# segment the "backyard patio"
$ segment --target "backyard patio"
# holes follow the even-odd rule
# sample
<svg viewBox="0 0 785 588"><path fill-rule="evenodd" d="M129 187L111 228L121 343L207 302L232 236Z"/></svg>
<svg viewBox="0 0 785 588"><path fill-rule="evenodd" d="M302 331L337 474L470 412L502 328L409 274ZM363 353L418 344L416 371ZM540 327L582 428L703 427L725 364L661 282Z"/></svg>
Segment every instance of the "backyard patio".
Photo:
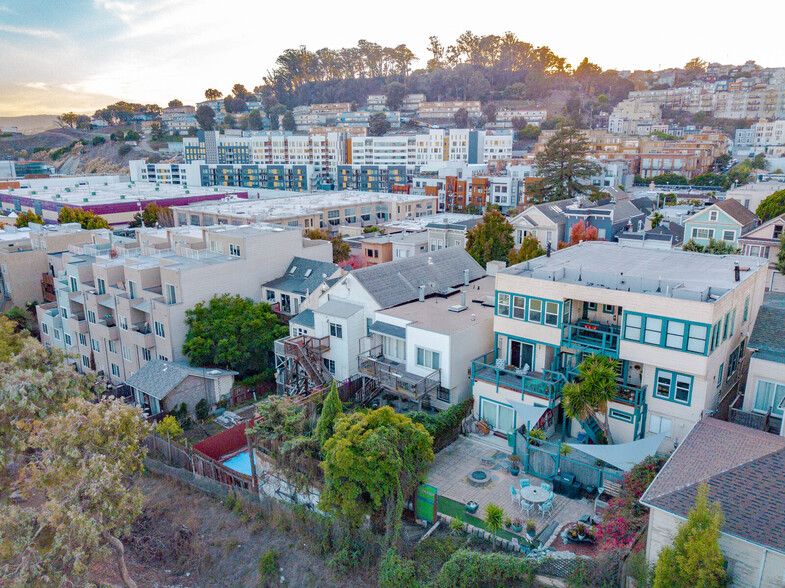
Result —
<svg viewBox="0 0 785 588"><path fill-rule="evenodd" d="M528 479L532 487L553 482L528 475L522 471L517 477L509 474L510 454L469 437L462 437L438 453L426 479L426 483L436 488L441 502L438 507L440 512L453 516L456 509L455 503L465 504L474 500L479 506L475 516L482 520L486 505L493 503L503 508L507 517L524 521L531 520L537 524L537 537L541 545L547 547L557 536L557 532L566 524L573 523L594 512L594 497L574 499L555 494L552 501L552 510L543 516L535 504L529 514L512 501L510 487L514 486L517 493L521 493L521 480ZM477 470L485 473L485 480L470 480L470 474ZM525 527L519 538L525 537Z"/></svg>

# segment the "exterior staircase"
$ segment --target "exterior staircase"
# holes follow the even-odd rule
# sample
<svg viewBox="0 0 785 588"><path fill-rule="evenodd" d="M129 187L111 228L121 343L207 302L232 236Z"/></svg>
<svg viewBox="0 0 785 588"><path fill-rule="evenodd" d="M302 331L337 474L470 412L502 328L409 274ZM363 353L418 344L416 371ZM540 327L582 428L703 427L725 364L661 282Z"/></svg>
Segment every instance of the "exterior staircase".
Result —
<svg viewBox="0 0 785 588"><path fill-rule="evenodd" d="M580 421L582 427L587 434L589 438L594 443L598 443L601 438L603 434L602 428L600 426L595 417L591 416L586 419Z"/></svg>

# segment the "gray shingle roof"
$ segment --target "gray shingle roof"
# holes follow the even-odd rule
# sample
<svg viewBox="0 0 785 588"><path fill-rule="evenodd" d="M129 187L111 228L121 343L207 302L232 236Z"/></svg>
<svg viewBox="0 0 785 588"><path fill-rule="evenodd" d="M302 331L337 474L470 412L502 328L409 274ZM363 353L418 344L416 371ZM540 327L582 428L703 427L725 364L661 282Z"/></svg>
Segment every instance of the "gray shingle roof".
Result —
<svg viewBox="0 0 785 588"><path fill-rule="evenodd" d="M142 368L125 381L130 386L159 400L163 400L167 395L189 375L194 375L200 377L213 378L224 375L236 375L236 372L211 368L194 368L182 363L154 359L145 364Z"/></svg>
<svg viewBox="0 0 785 588"><path fill-rule="evenodd" d="M300 257L294 257L284 274L280 277L263 284L264 287L303 295L314 292L326 279L324 276L330 277L338 271L339 267L332 263L313 260Z"/></svg>
<svg viewBox="0 0 785 588"><path fill-rule="evenodd" d="M716 203L717 207L736 220L743 226L757 221L758 217L748 209L741 204L738 200L730 198Z"/></svg>
<svg viewBox="0 0 785 588"><path fill-rule="evenodd" d="M641 502L685 518L694 504L699 485L706 482L710 487L709 500L720 502L725 518L722 531L750 542L785 553L785 476L785 438L708 417L696 424L643 495Z"/></svg>
<svg viewBox="0 0 785 588"><path fill-rule="evenodd" d="M347 318L363 310L362 306L341 300L331 299L319 307L316 312L338 318Z"/></svg>
<svg viewBox="0 0 785 588"><path fill-rule="evenodd" d="M785 340L782 335L785 331L785 293L777 292L767 292L764 297L764 301L759 310L751 336L748 343L749 348L763 353L768 360L785 363Z"/></svg>
<svg viewBox="0 0 785 588"><path fill-rule="evenodd" d="M576 198L571 198L557 201L541 203L542 204L535 205L535 208L551 220L558 222L565 222L565 218L562 212L553 209L558 208L564 211L569 206L576 204L578 199Z"/></svg>
<svg viewBox="0 0 785 588"><path fill-rule="evenodd" d="M376 333L387 335L402 339L405 339L406 333L406 328L380 321L376 321L370 325L369 330Z"/></svg>
<svg viewBox="0 0 785 588"><path fill-rule="evenodd" d="M417 299L419 295L419 286L425 286L426 296L445 289L462 285L464 281L464 270L469 270L469 280L473 281L484 276L486 271L463 249L458 247L452 247L414 256L356 270L352 274L382 308L387 308Z"/></svg>
<svg viewBox="0 0 785 588"><path fill-rule="evenodd" d="M290 319L290 324L294 324L309 328L313 328L315 323L314 322L314 314L312 309L306 309Z"/></svg>

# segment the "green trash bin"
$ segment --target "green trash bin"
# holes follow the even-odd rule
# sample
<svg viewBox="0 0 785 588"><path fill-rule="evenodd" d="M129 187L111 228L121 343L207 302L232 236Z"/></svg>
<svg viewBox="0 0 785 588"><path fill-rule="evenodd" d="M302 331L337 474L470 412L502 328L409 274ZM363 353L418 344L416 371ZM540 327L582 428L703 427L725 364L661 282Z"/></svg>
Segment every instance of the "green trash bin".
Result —
<svg viewBox="0 0 785 588"><path fill-rule="evenodd" d="M515 440L516 433L515 429L507 433L507 440L509 447L513 448L514 450L516 443L516 438Z"/></svg>

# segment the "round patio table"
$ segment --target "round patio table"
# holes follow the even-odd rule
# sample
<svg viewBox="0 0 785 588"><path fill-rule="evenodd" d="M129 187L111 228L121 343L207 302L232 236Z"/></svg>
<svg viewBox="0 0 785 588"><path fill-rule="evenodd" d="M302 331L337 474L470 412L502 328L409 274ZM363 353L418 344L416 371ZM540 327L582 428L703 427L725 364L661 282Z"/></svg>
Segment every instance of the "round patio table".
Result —
<svg viewBox="0 0 785 588"><path fill-rule="evenodd" d="M546 502L550 496L550 492L542 487L536 486L529 486L520 490L520 497L530 503L539 504Z"/></svg>

